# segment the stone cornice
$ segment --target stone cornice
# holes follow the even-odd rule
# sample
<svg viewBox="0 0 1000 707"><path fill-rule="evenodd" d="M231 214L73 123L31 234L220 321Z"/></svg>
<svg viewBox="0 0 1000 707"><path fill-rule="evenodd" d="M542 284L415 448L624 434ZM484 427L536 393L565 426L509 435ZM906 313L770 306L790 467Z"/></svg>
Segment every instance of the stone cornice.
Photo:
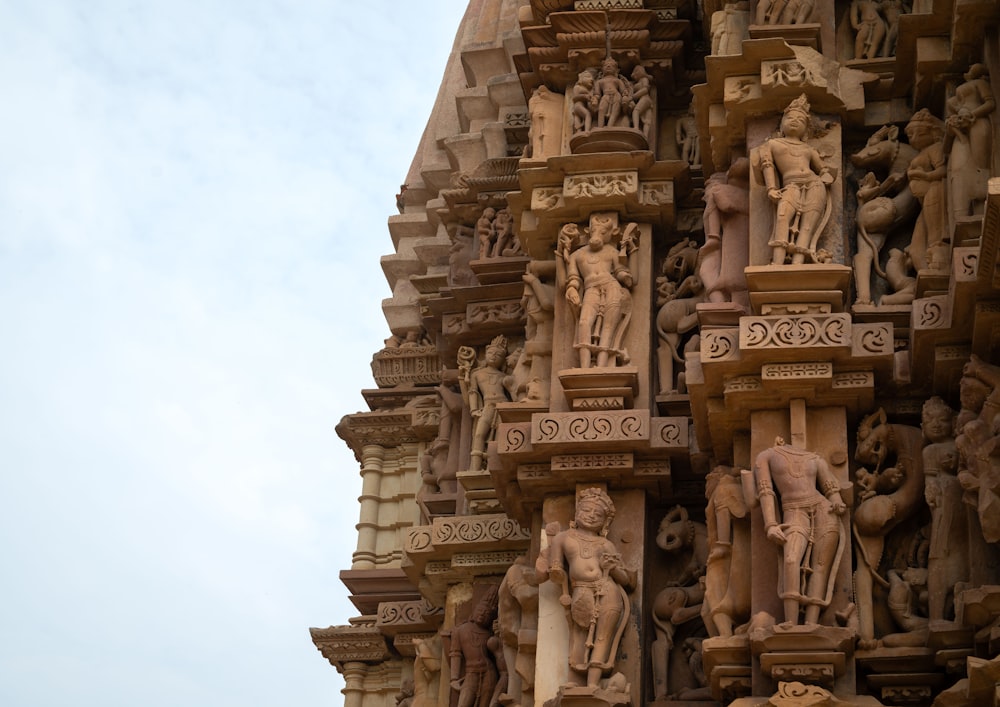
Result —
<svg viewBox="0 0 1000 707"><path fill-rule="evenodd" d="M329 662L340 670L346 662L380 663L391 655L384 637L375 625L374 621L366 621L362 623L344 626L331 626L324 629L310 627L310 634L316 647Z"/></svg>

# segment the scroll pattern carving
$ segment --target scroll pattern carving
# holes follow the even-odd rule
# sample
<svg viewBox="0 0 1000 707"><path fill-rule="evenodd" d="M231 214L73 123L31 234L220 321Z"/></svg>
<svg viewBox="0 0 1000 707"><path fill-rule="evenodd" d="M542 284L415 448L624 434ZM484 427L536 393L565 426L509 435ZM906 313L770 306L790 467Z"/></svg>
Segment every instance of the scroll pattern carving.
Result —
<svg viewBox="0 0 1000 707"><path fill-rule="evenodd" d="M426 605L424 601L396 602L381 602L379 605L376 625L380 626L408 624L423 624L423 612Z"/></svg>
<svg viewBox="0 0 1000 707"><path fill-rule="evenodd" d="M740 323L740 348L745 349L778 348L824 347L848 346L851 342L850 314L843 313L826 316L769 317L745 317Z"/></svg>
<svg viewBox="0 0 1000 707"><path fill-rule="evenodd" d="M688 443L688 435L687 420L683 418L654 418L652 422L651 446L675 448L686 448Z"/></svg>
<svg viewBox="0 0 1000 707"><path fill-rule="evenodd" d="M852 354L856 356L889 355L893 354L893 336L892 325L885 323L855 325L854 329Z"/></svg>
<svg viewBox="0 0 1000 707"><path fill-rule="evenodd" d="M498 450L501 454L514 453L524 450L527 446L530 433L530 423L519 423L517 424L505 424L501 427L501 431L497 438L498 446Z"/></svg>
<svg viewBox="0 0 1000 707"><path fill-rule="evenodd" d="M739 348L738 332L735 328L725 330L710 330L702 333L701 346L701 357L704 362L714 362L731 360L736 358Z"/></svg>
<svg viewBox="0 0 1000 707"><path fill-rule="evenodd" d="M968 281L976 279L978 271L978 264L980 252L979 247L973 248L954 248L955 277L956 281Z"/></svg>
<svg viewBox="0 0 1000 707"><path fill-rule="evenodd" d="M947 295L919 299L914 302L913 322L916 329L942 329L950 326L950 312L947 307Z"/></svg>
<svg viewBox="0 0 1000 707"><path fill-rule="evenodd" d="M415 526L408 529L406 536L404 550L406 554L414 554L426 551L431 547L432 541L431 526Z"/></svg>
<svg viewBox="0 0 1000 707"><path fill-rule="evenodd" d="M433 527L433 542L435 546L481 542L492 542L504 540L521 540L529 537L516 522L504 515L497 514L488 516L475 516L448 518L436 518Z"/></svg>
<svg viewBox="0 0 1000 707"><path fill-rule="evenodd" d="M561 442L603 442L622 440L642 440L648 438L649 422L648 414L643 411L609 411L605 412L560 413L537 416L532 423L532 444L539 444Z"/></svg>

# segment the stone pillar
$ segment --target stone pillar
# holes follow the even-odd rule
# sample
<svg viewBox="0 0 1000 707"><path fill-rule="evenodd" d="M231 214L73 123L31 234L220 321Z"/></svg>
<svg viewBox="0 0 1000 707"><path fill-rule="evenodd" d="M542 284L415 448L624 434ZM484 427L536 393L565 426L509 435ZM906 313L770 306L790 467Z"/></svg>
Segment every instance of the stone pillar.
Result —
<svg viewBox="0 0 1000 707"><path fill-rule="evenodd" d="M364 663L351 661L343 664L341 672L345 680L345 687L341 690L345 697L344 707L362 707L364 700L364 679L367 673L368 666Z"/></svg>
<svg viewBox="0 0 1000 707"><path fill-rule="evenodd" d="M363 481L362 494L359 498L360 508L359 522L356 526L358 533L357 549L353 556L352 569L375 569L378 526L379 494L385 450L381 445L365 445L362 450L362 464L361 473Z"/></svg>

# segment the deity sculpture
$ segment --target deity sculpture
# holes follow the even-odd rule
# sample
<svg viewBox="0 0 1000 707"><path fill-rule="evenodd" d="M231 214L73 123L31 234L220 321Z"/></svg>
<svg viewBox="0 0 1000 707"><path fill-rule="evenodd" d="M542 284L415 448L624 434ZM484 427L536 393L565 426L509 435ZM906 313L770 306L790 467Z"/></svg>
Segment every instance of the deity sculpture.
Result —
<svg viewBox="0 0 1000 707"><path fill-rule="evenodd" d="M599 488L589 488L579 492L574 520L570 528L555 535L550 542L547 566L537 568L540 581L551 580L563 589L560 601L566 608L570 631L569 664L574 680L592 688L600 688L600 679L614 668L622 635L629 622L630 607L627 593L634 589L637 577L636 571L626 568L615 544L605 536L615 513L615 507L609 496Z"/></svg>
<svg viewBox="0 0 1000 707"><path fill-rule="evenodd" d="M559 112L562 96L551 91L544 84L535 89L528 103L528 111L530 120L528 140L528 148L529 156L535 159L543 159L554 154L558 154L558 144L560 136L561 122Z"/></svg>
<svg viewBox="0 0 1000 707"><path fill-rule="evenodd" d="M496 210L491 207L487 207L483 211L476 223L475 230L478 246L478 255L479 259L484 259L490 256L495 240L494 220L496 215Z"/></svg>
<svg viewBox="0 0 1000 707"><path fill-rule="evenodd" d="M804 264L807 255L814 261L821 258L816 249L817 241L829 219L832 203L829 189L836 179L832 169L824 163L817 149L803 141L808 134L810 122L810 107L804 94L786 106L780 126L780 135L767 139L759 149L759 173L767 190L767 196L776 206L775 224L768 244L773 250L772 265L785 264L786 255L791 254L791 264Z"/></svg>
<svg viewBox="0 0 1000 707"><path fill-rule="evenodd" d="M492 251L492 257L511 257L524 254L513 230L513 217L509 207L503 207L497 211L493 223L493 228L496 238Z"/></svg>
<svg viewBox="0 0 1000 707"><path fill-rule="evenodd" d="M872 59L879 55L886 32L886 23L880 13L880 4L878 0L852 0L849 11L851 25L856 33L854 59Z"/></svg>
<svg viewBox="0 0 1000 707"><path fill-rule="evenodd" d="M881 55L883 57L895 56L898 38L899 28L899 19L901 15L906 14L910 12L910 3L903 0L882 0L882 12L886 22L887 31Z"/></svg>
<svg viewBox="0 0 1000 707"><path fill-rule="evenodd" d="M815 0L758 0L756 14L756 25L781 25L802 24L809 21L813 11Z"/></svg>
<svg viewBox="0 0 1000 707"><path fill-rule="evenodd" d="M703 218L705 233L705 244L700 248L698 273L705 287L706 297L709 302L732 302L748 310L749 300L744 270L749 263L749 161L744 157L735 160L726 173L715 173L705 182L705 207Z"/></svg>
<svg viewBox="0 0 1000 707"><path fill-rule="evenodd" d="M804 609L804 625L818 625L821 610L831 604L834 583L847 540L847 534L841 519L846 509L837 480L824 459L816 453L790 446L779 435L773 446L757 454L754 467L757 493L768 539L782 548L778 592L783 601L785 626L798 625L800 612ZM781 518L778 517L775 487L780 496Z"/></svg>
<svg viewBox="0 0 1000 707"><path fill-rule="evenodd" d="M931 511L931 530L928 563L929 574L927 581L929 617L933 620L948 619L953 599L952 593L956 584L967 580L967 559L961 549L967 536L967 527L962 499L963 490L957 476L958 455L954 437L954 420L957 414L939 397L935 396L925 402L922 409L922 432L927 442L921 451L925 478L925 499Z"/></svg>
<svg viewBox="0 0 1000 707"><path fill-rule="evenodd" d="M983 213L992 158L993 129L990 116L996 109L996 105L985 64L972 64L964 76L965 82L956 87L954 95L946 102L950 113L946 120L947 140L950 144L948 163L949 203L956 219Z"/></svg>
<svg viewBox="0 0 1000 707"><path fill-rule="evenodd" d="M910 162L907 172L911 191L921 205L910 244L906 250L917 272L926 267L926 252L928 245L945 238L945 198L944 181L947 173L946 158L943 141L944 123L924 108L914 114L905 129L910 145L920 151Z"/></svg>
<svg viewBox="0 0 1000 707"><path fill-rule="evenodd" d="M855 458L861 465L869 465L871 469L863 467L857 471L862 488L861 499L853 514L857 555L857 568L854 575L856 600L858 611L860 647L869 648L876 646L872 592L874 580L886 588L889 584L878 572L885 548L886 535L919 509L924 499L924 476L921 452L923 436L917 427L887 423L885 411L880 409L862 420L858 428Z"/></svg>
<svg viewBox="0 0 1000 707"><path fill-rule="evenodd" d="M623 240L633 240L639 230L637 224L628 224L622 232L617 226L614 214L592 214L588 245L571 252L569 245L579 231L577 224L569 224L563 228L558 254L565 266L565 297L577 313L578 323L574 347L579 352L581 368L614 366L617 362L628 363L628 357L623 345L624 334L631 317L633 276L628 266L628 259L610 241L620 234Z"/></svg>
<svg viewBox="0 0 1000 707"><path fill-rule="evenodd" d="M496 593L495 587L476 605L469 619L452 629L449 654L450 658L450 687L457 695L457 707L489 707L498 679L498 672L487 643L493 635L493 621Z"/></svg>
<svg viewBox="0 0 1000 707"><path fill-rule="evenodd" d="M504 336L498 335L486 349L484 363L473 370L472 366L475 361L475 351L469 347L460 347L459 354L460 379L463 395L467 400L474 423L469 471L479 471L483 469L483 459L488 441L495 429L496 405L509 400L505 386L506 372L503 368L506 362L507 342Z"/></svg>

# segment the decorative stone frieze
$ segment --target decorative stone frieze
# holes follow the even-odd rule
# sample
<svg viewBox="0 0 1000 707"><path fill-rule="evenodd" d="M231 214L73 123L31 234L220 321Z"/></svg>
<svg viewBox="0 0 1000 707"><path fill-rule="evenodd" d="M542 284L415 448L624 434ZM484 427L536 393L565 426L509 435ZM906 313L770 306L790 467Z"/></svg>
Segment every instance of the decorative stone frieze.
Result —
<svg viewBox="0 0 1000 707"><path fill-rule="evenodd" d="M383 349L374 355L372 363L372 370L376 383L380 387L390 387L400 385L437 385L440 381L441 360L435 346L423 346L410 348L400 347Z"/></svg>
<svg viewBox="0 0 1000 707"><path fill-rule="evenodd" d="M310 632L313 642L322 655L334 665L339 667L348 662L378 663L388 658L390 654L385 638L376 626L374 617L369 617L346 626L332 626L325 629L311 628Z"/></svg>

